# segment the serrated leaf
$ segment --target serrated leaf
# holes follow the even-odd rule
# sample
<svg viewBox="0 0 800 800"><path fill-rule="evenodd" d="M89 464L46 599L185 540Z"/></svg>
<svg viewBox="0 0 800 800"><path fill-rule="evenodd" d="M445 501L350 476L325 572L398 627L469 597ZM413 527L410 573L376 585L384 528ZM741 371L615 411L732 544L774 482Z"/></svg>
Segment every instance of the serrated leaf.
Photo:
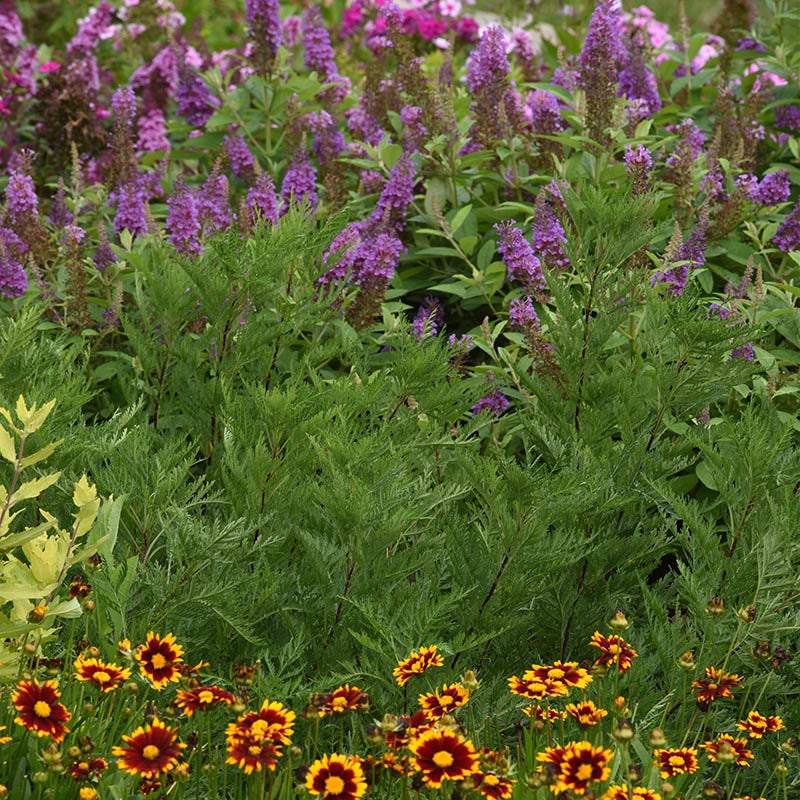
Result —
<svg viewBox="0 0 800 800"><path fill-rule="evenodd" d="M44 447L32 454L23 458L21 462L22 469L42 461L47 458L65 441L61 439Z"/></svg>
<svg viewBox="0 0 800 800"><path fill-rule="evenodd" d="M36 538L51 528L54 524L54 520L50 520L39 525L4 537L0 542L0 553L7 552Z"/></svg>
<svg viewBox="0 0 800 800"><path fill-rule="evenodd" d="M24 428L25 433L32 433L38 430L47 418L55 405L56 400L54 399L44 404L40 409L34 404L29 410L21 394L18 399L16 409L17 415Z"/></svg>
<svg viewBox="0 0 800 800"><path fill-rule="evenodd" d="M17 452L12 438L4 426L0 426L0 456L12 463L16 463Z"/></svg>
<svg viewBox="0 0 800 800"><path fill-rule="evenodd" d="M14 494L11 499L11 505L14 505L20 501L38 496L42 492L57 482L61 476L61 471L53 474L45 476L24 482Z"/></svg>

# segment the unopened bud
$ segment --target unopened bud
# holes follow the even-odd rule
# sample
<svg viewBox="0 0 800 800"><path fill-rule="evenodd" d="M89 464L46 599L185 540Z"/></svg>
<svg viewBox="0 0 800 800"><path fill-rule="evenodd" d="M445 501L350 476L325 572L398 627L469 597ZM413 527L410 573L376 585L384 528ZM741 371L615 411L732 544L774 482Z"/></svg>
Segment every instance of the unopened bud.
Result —
<svg viewBox="0 0 800 800"><path fill-rule="evenodd" d="M756 615L756 610L755 606L751 604L744 608L738 610L737 613L738 618L744 623L748 624L754 622Z"/></svg>
<svg viewBox="0 0 800 800"><path fill-rule="evenodd" d="M82 754L80 747L73 745L68 749L67 754L71 760L75 760L79 759Z"/></svg>
<svg viewBox="0 0 800 800"><path fill-rule="evenodd" d="M37 784L41 784L45 783L48 779L48 774L44 771L36 771L31 777L32 782Z"/></svg>
<svg viewBox="0 0 800 800"><path fill-rule="evenodd" d="M696 667L694 656L692 651L687 651L680 656L679 663L680 668L688 671L692 670Z"/></svg>
<svg viewBox="0 0 800 800"><path fill-rule="evenodd" d="M661 793L663 797L667 797L671 795L674 791L674 786L668 782L664 782L661 786Z"/></svg>
<svg viewBox="0 0 800 800"><path fill-rule="evenodd" d="M87 716L91 716L94 712L95 708L94 704L90 702L86 702L84 705L84 710L87 715Z"/></svg>
<svg viewBox="0 0 800 800"><path fill-rule="evenodd" d="M58 747L55 743L51 743L44 751L42 754L42 759L45 764L49 766L56 764L60 764L62 759L62 755Z"/></svg>
<svg viewBox="0 0 800 800"><path fill-rule="evenodd" d="M9 793L7 786L0 784L0 800L2 800L7 797L8 797Z"/></svg>
<svg viewBox="0 0 800 800"><path fill-rule="evenodd" d="M96 610L96 605L94 601L89 599L83 603L83 608L84 612L88 613L92 613Z"/></svg>
<svg viewBox="0 0 800 800"><path fill-rule="evenodd" d="M724 614L726 608L724 599L718 596L714 596L708 603L706 609L709 614L713 616L720 616Z"/></svg>
<svg viewBox="0 0 800 800"><path fill-rule="evenodd" d="M769 660L772 655L772 651L770 643L767 641L760 641L753 647L753 655L756 660L763 661Z"/></svg>
<svg viewBox="0 0 800 800"><path fill-rule="evenodd" d="M90 646L86 651L87 657L93 659L98 659L101 654L99 648L95 646Z"/></svg>
<svg viewBox="0 0 800 800"><path fill-rule="evenodd" d="M797 751L798 742L795 736L791 736L784 741L780 746L784 753L788 755L794 755Z"/></svg>
<svg viewBox="0 0 800 800"><path fill-rule="evenodd" d="M395 715L387 713L385 714L380 723L381 729L386 732L392 732L396 731L398 724L398 717Z"/></svg>
<svg viewBox="0 0 800 800"><path fill-rule="evenodd" d="M620 633L629 627L629 623L624 613L621 609L617 608L609 622L611 628Z"/></svg>
<svg viewBox="0 0 800 800"><path fill-rule="evenodd" d="M461 683L464 688L470 692L474 692L478 689L479 683L473 670L467 670L464 675Z"/></svg>
<svg viewBox="0 0 800 800"><path fill-rule="evenodd" d="M190 776L190 771L189 764L185 762L177 764L174 769L172 773L177 780L181 781L185 781L189 780Z"/></svg>
<svg viewBox="0 0 800 800"><path fill-rule="evenodd" d="M29 622L33 623L37 623L41 622L44 618L48 610L46 605L36 605L29 613L27 618Z"/></svg>
<svg viewBox="0 0 800 800"><path fill-rule="evenodd" d="M85 565L87 571L91 572L95 572L102 568L102 557L98 554L95 553L86 560Z"/></svg>
<svg viewBox="0 0 800 800"><path fill-rule="evenodd" d="M299 760L302 756L302 749L295 745L294 745L289 748L288 752L293 760Z"/></svg>
<svg viewBox="0 0 800 800"><path fill-rule="evenodd" d="M706 800L725 800L725 793L722 787L714 781L709 781L704 784L702 791L702 797Z"/></svg>
<svg viewBox="0 0 800 800"><path fill-rule="evenodd" d="M719 745L717 753L717 763L728 764L736 762L736 753L731 745L728 741L722 741Z"/></svg>
<svg viewBox="0 0 800 800"><path fill-rule="evenodd" d="M619 716L627 716L630 712L628 707L626 697L619 695L614 698L612 703L612 707L615 714Z"/></svg>
<svg viewBox="0 0 800 800"><path fill-rule="evenodd" d="M775 770L777 774L781 776L785 776L788 772L788 768L785 763L785 762L782 758L779 763L776 765Z"/></svg>
<svg viewBox="0 0 800 800"><path fill-rule="evenodd" d="M629 782L634 785L641 783L643 775L642 774L642 769L641 764L633 763L628 766L626 778Z"/></svg>
<svg viewBox="0 0 800 800"><path fill-rule="evenodd" d="M365 737L367 742L372 745L381 745L385 740L384 734L380 726L376 725L370 725L365 732Z"/></svg>
<svg viewBox="0 0 800 800"><path fill-rule="evenodd" d="M650 738L650 746L654 749L663 749L666 745L666 740L664 732L661 728L657 727L651 731Z"/></svg>
<svg viewBox="0 0 800 800"><path fill-rule="evenodd" d="M627 719L620 719L617 723L612 732L615 739L619 742L623 743L631 741L635 736L635 732L631 722Z"/></svg>

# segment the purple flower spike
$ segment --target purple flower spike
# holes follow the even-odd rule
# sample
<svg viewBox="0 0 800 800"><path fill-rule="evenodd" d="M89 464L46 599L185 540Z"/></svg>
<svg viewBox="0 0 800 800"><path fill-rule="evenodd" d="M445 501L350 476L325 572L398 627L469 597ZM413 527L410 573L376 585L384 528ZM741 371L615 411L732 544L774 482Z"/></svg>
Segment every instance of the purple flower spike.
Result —
<svg viewBox="0 0 800 800"><path fill-rule="evenodd" d="M263 221L271 223L273 227L277 226L279 217L278 210L278 202L276 196L274 184L270 176L266 173L262 173L257 178L255 184L248 192L246 202L253 225L259 214Z"/></svg>
<svg viewBox="0 0 800 800"><path fill-rule="evenodd" d="M17 172L12 172L6 190L6 196L10 218L13 223L31 221L38 215L38 201L33 180L30 176Z"/></svg>
<svg viewBox="0 0 800 800"><path fill-rule="evenodd" d="M370 216L369 223L374 225L379 224L388 225L401 232L404 226L404 219L408 206L413 202L416 179L416 164L404 154L391 169L390 176L382 192L375 209Z"/></svg>
<svg viewBox="0 0 800 800"><path fill-rule="evenodd" d="M175 247L178 252L196 255L202 254L202 248L198 242L201 227L195 195L182 181L177 181L173 195L167 200L169 209L166 224L167 228L170 232L169 240Z"/></svg>
<svg viewBox="0 0 800 800"><path fill-rule="evenodd" d="M444 321L444 311L439 300L436 298L427 297L416 314L413 323L413 331L418 340L422 340L428 337L436 336L439 332Z"/></svg>
<svg viewBox="0 0 800 800"><path fill-rule="evenodd" d="M238 177L244 180L249 180L253 174L254 170L254 158L247 145L245 138L240 134L224 136L224 142L229 162L233 173Z"/></svg>
<svg viewBox="0 0 800 800"><path fill-rule="evenodd" d="M120 186L117 193L118 197L117 211L114 222L115 231L119 234L122 230L127 229L137 237L147 233L147 225L146 204L142 182L137 176L133 176L128 182Z"/></svg>
<svg viewBox="0 0 800 800"><path fill-rule="evenodd" d="M179 71L179 82L176 95L177 105L177 112L186 119L189 124L195 127L202 127L208 120L219 105L218 99L213 96L199 74L183 66Z"/></svg>
<svg viewBox="0 0 800 800"><path fill-rule="evenodd" d="M337 105L343 101L349 92L351 84L349 79L340 75L334 57L334 53L328 32L323 22L319 9L312 5L304 11L302 19L303 43L305 54L305 66L310 70L316 72L323 82L336 85L322 91L319 95L325 104Z"/></svg>
<svg viewBox="0 0 800 800"><path fill-rule="evenodd" d="M551 269L562 270L570 267L570 261L564 248L567 243L567 239L562 225L542 193L537 199L533 227L533 234L532 239L534 251L540 255L542 261Z"/></svg>
<svg viewBox="0 0 800 800"><path fill-rule="evenodd" d="M285 175L281 190L281 196L283 203L280 214L285 214L292 205L299 206L307 205L310 211L315 210L318 202L318 197L316 191L316 171L310 161L305 148L301 146Z"/></svg>
<svg viewBox="0 0 800 800"><path fill-rule="evenodd" d="M533 249L513 222L497 223L494 227L498 235L497 244L498 249L507 268L509 281L518 280L524 283L526 287L531 290L543 289L546 283L542 270L540 261L534 253Z"/></svg>
<svg viewBox="0 0 800 800"><path fill-rule="evenodd" d="M471 408L472 415L476 416L483 411L488 411L498 417L506 410L510 407L510 402L500 390L496 390L483 397L475 404Z"/></svg>
<svg viewBox="0 0 800 800"><path fill-rule="evenodd" d="M780 169L765 176L761 181L756 188L752 190L749 196L755 202L763 205L770 206L776 205L788 201L790 196L790 176L788 170L784 169Z"/></svg>
<svg viewBox="0 0 800 800"><path fill-rule="evenodd" d="M277 53L283 41L283 29L280 16L280 5L278 0L246 0L246 11L245 20L248 26L248 33L252 46L252 59L254 64L259 72L269 72L274 64Z"/></svg>
<svg viewBox="0 0 800 800"><path fill-rule="evenodd" d="M533 306L532 299L527 296L512 300L509 309L509 321L514 326L526 330L538 330L540 327L540 321Z"/></svg>
<svg viewBox="0 0 800 800"><path fill-rule="evenodd" d="M22 266L21 261L28 247L14 232L7 228L0 228L0 294L10 298L16 298L24 294L28 286L28 278Z"/></svg>
<svg viewBox="0 0 800 800"><path fill-rule="evenodd" d="M781 223L771 241L780 250L785 253L800 250L800 201L798 201L790 212Z"/></svg>

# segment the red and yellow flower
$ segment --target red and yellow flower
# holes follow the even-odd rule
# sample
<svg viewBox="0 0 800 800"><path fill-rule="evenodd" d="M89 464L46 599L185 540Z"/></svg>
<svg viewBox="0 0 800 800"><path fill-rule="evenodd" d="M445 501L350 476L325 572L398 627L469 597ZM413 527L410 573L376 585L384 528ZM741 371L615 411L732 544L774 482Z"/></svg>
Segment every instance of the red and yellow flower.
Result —
<svg viewBox="0 0 800 800"><path fill-rule="evenodd" d="M368 694L356 686L351 686L346 683L323 697L318 715L323 716L351 711L365 710L369 708L370 702Z"/></svg>
<svg viewBox="0 0 800 800"><path fill-rule="evenodd" d="M642 787L634 787L632 793L629 793L627 785L611 784L601 798L601 800L662 800L661 795L653 790Z"/></svg>
<svg viewBox="0 0 800 800"><path fill-rule="evenodd" d="M150 778L169 772L175 768L186 745L177 741L178 729L169 727L156 718L153 722L137 729L129 736L123 736L124 746L114 746L111 753L118 758L117 766L130 774Z"/></svg>
<svg viewBox="0 0 800 800"><path fill-rule="evenodd" d="M476 788L479 793L490 800L508 800L512 795L515 781L491 772L479 772L471 776L476 784Z"/></svg>
<svg viewBox="0 0 800 800"><path fill-rule="evenodd" d="M746 719L737 722L737 728L747 733L750 738L762 738L766 732L774 732L785 728L782 718L778 716L764 716L755 711L750 711Z"/></svg>
<svg viewBox="0 0 800 800"><path fill-rule="evenodd" d="M638 653L618 635L604 636L597 630L591 638L589 645L600 649L601 655L594 661L595 665L602 666L607 668L616 667L619 673L625 673L631 668L633 659L638 657Z"/></svg>
<svg viewBox="0 0 800 800"><path fill-rule="evenodd" d="M748 766L754 757L752 752L747 749L748 741L743 738L735 738L727 734L720 734L716 740L706 742L701 745L707 752L709 760L719 763L735 763L741 766Z"/></svg>
<svg viewBox="0 0 800 800"><path fill-rule="evenodd" d="M399 686L404 686L412 677L422 674L431 668L443 666L443 658L437 651L437 645L433 645L426 647L421 647L418 651L412 652L409 657L399 662L397 666L392 672Z"/></svg>
<svg viewBox="0 0 800 800"><path fill-rule="evenodd" d="M696 691L696 702L702 707L707 706L712 702L721 698L733 698L732 690L742 688L741 676L727 673L713 666L706 667L704 678L693 681L692 689Z"/></svg>
<svg viewBox="0 0 800 800"><path fill-rule="evenodd" d="M139 646L135 652L134 657L139 663L141 674L159 691L171 682L178 682L180 678L180 671L177 666L182 662L183 647L177 644L174 636L170 633L163 637L151 631L147 634L145 643Z"/></svg>
<svg viewBox="0 0 800 800"><path fill-rule="evenodd" d="M698 767L698 762L697 758L698 752L695 748L680 748L676 749L659 749L654 751L654 763L660 768L660 774L663 779L667 779L679 774L691 774L697 771Z"/></svg>
<svg viewBox="0 0 800 800"><path fill-rule="evenodd" d="M333 753L316 760L310 767L306 775L305 786L311 794L318 795L324 800L356 800L364 795L367 785L360 762L357 757Z"/></svg>
<svg viewBox="0 0 800 800"><path fill-rule="evenodd" d="M393 726L385 732L385 743L387 748L397 750L404 748L410 741L433 727L433 722L425 714L423 710L415 712L412 716L403 715L393 719Z"/></svg>
<svg viewBox="0 0 800 800"><path fill-rule="evenodd" d="M589 784L606 780L610 774L610 769L607 765L613 757L612 751L600 747L596 748L588 741L570 743L564 747L550 748L537 756L538 760L554 765L553 777L554 781L552 788L555 793L568 792L578 796L585 794Z"/></svg>
<svg viewBox="0 0 800 800"><path fill-rule="evenodd" d="M414 756L413 766L421 775L423 782L429 787L440 788L444 780L460 781L478 772L478 755L472 743L459 734L449 729L432 729L425 732L410 742L409 749Z"/></svg>
<svg viewBox="0 0 800 800"><path fill-rule="evenodd" d="M57 681L49 680L41 684L35 679L19 681L11 696L11 701L19 715L15 718L15 722L40 737L50 737L55 742L61 742L68 731L66 726L72 715L59 700L61 696Z"/></svg>
<svg viewBox="0 0 800 800"><path fill-rule="evenodd" d="M549 724L553 724L562 720L566 719L567 713L551 707L546 708L536 704L532 704L522 709L522 713L529 717L536 719Z"/></svg>
<svg viewBox="0 0 800 800"><path fill-rule="evenodd" d="M97 790L93 787L80 787L78 795L78 800L98 800L99 796Z"/></svg>
<svg viewBox="0 0 800 800"><path fill-rule="evenodd" d="M544 682L560 683L569 688L586 689L593 679L591 675L586 669L579 667L577 662L565 662L557 661L550 665L532 665L531 669L523 674L523 679L538 679Z"/></svg>
<svg viewBox="0 0 800 800"><path fill-rule="evenodd" d="M95 658L87 658L80 657L74 661L75 677L78 681L92 683L99 687L102 692L110 692L120 687L131 675L131 669L120 667L112 663L107 663Z"/></svg>
<svg viewBox="0 0 800 800"><path fill-rule="evenodd" d="M220 687L214 686L200 686L190 689L177 691L175 703L187 716L191 717L196 711L201 710L205 711L216 705L231 706L237 698L232 693Z"/></svg>
<svg viewBox="0 0 800 800"><path fill-rule="evenodd" d="M565 683L548 679L543 680L536 676L535 670L529 670L523 673L522 679L515 675L508 678L509 691L514 694L532 700L540 700L550 697L557 697L566 695L569 690Z"/></svg>
<svg viewBox="0 0 800 800"><path fill-rule="evenodd" d="M437 689L435 693L419 694L418 701L428 719L435 721L440 719L446 714L450 714L455 710L465 705L469 700L470 692L459 684L443 685L441 690Z"/></svg>
<svg viewBox="0 0 800 800"><path fill-rule="evenodd" d="M67 769L71 777L77 782L84 782L99 779L104 771L108 769L108 762L103 758L96 758L89 760L81 760L73 762Z"/></svg>
<svg viewBox="0 0 800 800"><path fill-rule="evenodd" d="M235 723L230 723L226 730L229 754L226 763L237 766L247 774L267 768L273 770L282 753L282 746L290 743L296 716L294 712L286 708L279 702L265 700L258 712L249 712L239 717Z"/></svg>
<svg viewBox="0 0 800 800"><path fill-rule="evenodd" d="M599 723L602 719L608 715L607 711L597 707L592 700L565 705L565 712L570 716L577 721L579 725L586 727L590 727Z"/></svg>

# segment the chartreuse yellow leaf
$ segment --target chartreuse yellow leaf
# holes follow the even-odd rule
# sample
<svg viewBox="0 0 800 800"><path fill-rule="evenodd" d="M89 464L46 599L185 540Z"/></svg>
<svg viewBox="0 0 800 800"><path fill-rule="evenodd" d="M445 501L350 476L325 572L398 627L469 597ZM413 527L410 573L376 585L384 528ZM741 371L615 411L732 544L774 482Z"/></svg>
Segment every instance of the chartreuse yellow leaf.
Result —
<svg viewBox="0 0 800 800"><path fill-rule="evenodd" d="M97 496L95 484L89 484L85 474L75 485L73 496L73 502L79 509L74 515L75 521L74 536L81 536L90 530L95 521L100 505L100 500Z"/></svg>
<svg viewBox="0 0 800 800"><path fill-rule="evenodd" d="M17 456L17 452L14 441L4 426L0 426L0 456L12 463L15 463Z"/></svg>
<svg viewBox="0 0 800 800"><path fill-rule="evenodd" d="M60 472L44 476L23 483L12 495L11 502L12 506L23 500L35 497L58 481L61 476Z"/></svg>
<svg viewBox="0 0 800 800"><path fill-rule="evenodd" d="M38 430L49 415L56 403L55 398L39 408L34 404L29 410L22 395L17 400L16 409L17 417L23 425L25 433L29 434Z"/></svg>
<svg viewBox="0 0 800 800"><path fill-rule="evenodd" d="M47 458L65 441L62 439L47 445L34 453L23 458L21 462L21 467L26 468Z"/></svg>
<svg viewBox="0 0 800 800"><path fill-rule="evenodd" d="M36 580L43 585L54 583L58 579L66 560L69 541L62 537L45 534L23 545L22 549L29 563L31 571Z"/></svg>
<svg viewBox="0 0 800 800"><path fill-rule="evenodd" d="M5 418L9 425L12 430L19 435L21 435L22 431L16 427L15 423L9 410L3 407L0 407L0 414Z"/></svg>

